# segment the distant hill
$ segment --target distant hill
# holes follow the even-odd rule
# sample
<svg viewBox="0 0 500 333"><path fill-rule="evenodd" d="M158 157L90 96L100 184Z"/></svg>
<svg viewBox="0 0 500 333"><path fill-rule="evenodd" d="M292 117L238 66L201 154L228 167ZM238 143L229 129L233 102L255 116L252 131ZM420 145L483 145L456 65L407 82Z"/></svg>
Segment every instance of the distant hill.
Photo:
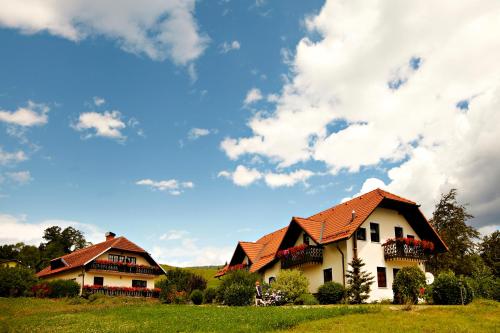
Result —
<svg viewBox="0 0 500 333"><path fill-rule="evenodd" d="M199 275L203 276L207 281L207 287L216 287L220 284L220 280L213 277L216 273L222 266L208 266L186 267L178 267L162 264L161 265L165 270L169 270L177 268L190 271Z"/></svg>

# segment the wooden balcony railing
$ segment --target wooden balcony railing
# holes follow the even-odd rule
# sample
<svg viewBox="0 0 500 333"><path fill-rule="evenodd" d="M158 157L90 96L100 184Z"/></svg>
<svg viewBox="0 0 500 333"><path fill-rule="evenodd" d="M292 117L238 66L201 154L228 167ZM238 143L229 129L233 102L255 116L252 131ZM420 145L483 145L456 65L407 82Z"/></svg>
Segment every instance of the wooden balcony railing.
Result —
<svg viewBox="0 0 500 333"><path fill-rule="evenodd" d="M90 263L88 267L91 269L111 271L127 273L141 274L146 275L159 275L163 273L160 268L152 266L138 265L120 262L114 262L95 260Z"/></svg>
<svg viewBox="0 0 500 333"><path fill-rule="evenodd" d="M421 241L412 239L404 238L400 238L396 239L391 239L382 245L384 249L384 256L385 260L402 260L423 261L427 260L429 256L434 252L434 244L429 241Z"/></svg>
<svg viewBox="0 0 500 333"><path fill-rule="evenodd" d="M281 261L281 268L283 269L290 268L307 264L321 264L323 261L323 246L302 246L302 248L295 247L280 251L278 255Z"/></svg>
<svg viewBox="0 0 500 333"><path fill-rule="evenodd" d="M102 294L109 296L118 296L141 297L150 297L157 298L159 295L160 289L156 288L152 289L145 288L125 287L100 286L97 285L84 285L82 289L82 293L93 294L97 293Z"/></svg>

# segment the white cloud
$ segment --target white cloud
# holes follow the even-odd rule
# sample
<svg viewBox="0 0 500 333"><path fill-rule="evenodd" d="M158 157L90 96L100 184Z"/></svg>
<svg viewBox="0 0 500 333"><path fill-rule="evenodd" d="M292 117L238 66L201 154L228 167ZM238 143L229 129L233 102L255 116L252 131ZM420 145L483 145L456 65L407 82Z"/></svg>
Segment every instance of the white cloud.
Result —
<svg viewBox="0 0 500 333"><path fill-rule="evenodd" d="M153 246L152 255L158 262L179 267L201 266L210 265L223 265L230 257L234 248L231 246L204 246L199 244L199 240L190 236L190 232L183 230L172 230L160 236L161 240L169 240L168 246L162 245L157 245Z"/></svg>
<svg viewBox="0 0 500 333"><path fill-rule="evenodd" d="M240 41L235 40L231 42L226 42L226 41L219 46L220 50L220 52L224 54L229 52L232 51L239 50L241 46L239 42Z"/></svg>
<svg viewBox="0 0 500 333"><path fill-rule="evenodd" d="M306 181L315 174L312 171L301 169L287 173L276 173L270 172L264 173L252 168L248 168L242 165L238 165L234 172L226 171L219 172L218 177L223 177L231 180L236 185L244 187L248 186L263 178L266 184L267 185L272 188L283 187L290 187L295 185L300 182L301 182L307 185Z"/></svg>
<svg viewBox="0 0 500 333"><path fill-rule="evenodd" d="M295 185L300 182L306 184L307 179L314 175L313 171L300 169L289 173L267 173L265 176L265 180L266 184L272 188L283 187L290 187Z"/></svg>
<svg viewBox="0 0 500 333"><path fill-rule="evenodd" d="M310 160L323 162L335 175L342 170L356 172L390 162L397 165L389 167L387 188L420 203L428 216L441 192L452 187L458 188L461 201L469 203L478 225L489 225L500 218L500 197L495 180L500 179L500 132L497 125L500 121L500 69L497 64L500 53L500 7L497 1L459 2L449 0L440 2L431 8L420 1L399 2L327 1L319 14L305 19L307 29L321 39L314 41L306 37L299 42L290 65L290 72L274 109L256 114L248 123L252 136L226 139L220 145L229 157L235 160L245 155L262 155L281 168Z"/></svg>
<svg viewBox="0 0 500 333"><path fill-rule="evenodd" d="M17 217L12 215L0 213L0 229L3 231L0 234L0 244L11 244L21 242L32 245L39 245L42 240L44 230L49 227L54 226L60 226L61 228L65 228L71 226L83 232L86 240L95 243L102 242L104 239L104 231L95 225L82 223L76 221L60 220L55 219L32 223L27 221L27 217L23 216Z"/></svg>
<svg viewBox="0 0 500 333"><path fill-rule="evenodd" d="M163 191L168 191L172 195L176 196L182 194L185 189L190 189L194 188L194 183L190 181L186 182L180 182L174 179L166 180L155 181L150 179L143 179L136 182L135 185L147 186L154 190Z"/></svg>
<svg viewBox="0 0 500 333"><path fill-rule="evenodd" d="M0 147L0 165L6 165L13 164L27 160L28 158L24 152L20 150L16 152L7 152L2 149L2 147Z"/></svg>
<svg viewBox="0 0 500 333"><path fill-rule="evenodd" d="M21 185L23 185L27 184L33 180L33 179L30 172L28 171L18 171L16 172L7 172L5 175L11 180Z"/></svg>
<svg viewBox="0 0 500 333"><path fill-rule="evenodd" d="M111 138L121 140L125 140L126 138L121 131L127 126L121 118L121 113L118 111L106 111L102 113L94 112L89 112L81 113L77 123L72 125L73 128L78 131L82 131L86 132L85 138L96 136ZM89 130L94 130L90 132Z"/></svg>
<svg viewBox="0 0 500 333"><path fill-rule="evenodd" d="M94 96L93 99L93 101L96 106L100 106L104 104L107 101L104 98L96 96Z"/></svg>
<svg viewBox="0 0 500 333"><path fill-rule="evenodd" d="M232 180L234 184L245 187L250 185L256 181L262 178L262 174L256 169L251 168L247 168L242 165L238 165L234 172L224 171L219 172L218 177L223 177Z"/></svg>
<svg viewBox="0 0 500 333"><path fill-rule="evenodd" d="M196 140L201 137L210 135L212 133L216 133L217 131L218 130L213 130L202 128L192 128L188 133L188 139L193 141Z"/></svg>
<svg viewBox="0 0 500 333"><path fill-rule="evenodd" d="M26 34L45 32L77 42L96 36L102 36L114 40L124 51L136 54L144 54L155 60L162 60L168 57L175 63L183 65L193 61L201 55L207 46L209 40L207 36L199 33L199 29L194 17L195 5L195 0L144 0L139 3L134 0L123 0L119 2L111 0L66 0L63 5L57 1L34 0L26 1L18 1L0 0L0 26L17 29Z"/></svg>
<svg viewBox="0 0 500 333"><path fill-rule="evenodd" d="M48 117L49 107L44 104L36 103L29 101L26 107L19 107L16 111L12 111L0 110L0 121L12 125L27 127L45 125L48 121Z"/></svg>
<svg viewBox="0 0 500 333"><path fill-rule="evenodd" d="M257 88L252 88L252 89L248 91L244 101L243 103L247 106L254 103L259 101L263 99L263 97L261 91Z"/></svg>

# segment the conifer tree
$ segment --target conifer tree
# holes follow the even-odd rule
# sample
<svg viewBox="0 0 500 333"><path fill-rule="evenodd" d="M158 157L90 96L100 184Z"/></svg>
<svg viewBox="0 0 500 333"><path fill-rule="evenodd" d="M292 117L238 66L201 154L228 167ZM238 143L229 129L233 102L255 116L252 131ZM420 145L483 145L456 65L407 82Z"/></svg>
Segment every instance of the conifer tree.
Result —
<svg viewBox="0 0 500 333"><path fill-rule="evenodd" d="M361 269L366 265L360 258L354 258L349 265L352 268L346 272L348 285L347 292L348 299L351 304L360 304L364 302L369 296L370 290L370 286L373 282L374 278L371 274Z"/></svg>

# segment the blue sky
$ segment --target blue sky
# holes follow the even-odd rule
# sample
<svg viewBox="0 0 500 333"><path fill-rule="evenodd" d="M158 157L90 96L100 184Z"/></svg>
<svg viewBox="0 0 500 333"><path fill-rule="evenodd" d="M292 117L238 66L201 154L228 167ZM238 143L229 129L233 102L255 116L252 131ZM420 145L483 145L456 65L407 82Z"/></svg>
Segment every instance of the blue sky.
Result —
<svg viewBox="0 0 500 333"><path fill-rule="evenodd" d="M308 216L352 196L379 186L422 203L428 215L441 192L452 187L467 188L467 170L459 174L435 168L443 164L436 157L457 152L457 143L468 138L437 135L424 119L437 123L457 123L458 129L476 127L489 131L483 122L495 106L479 100L499 85L494 73L472 87L470 81L484 69L480 68L455 79L465 85L442 93L447 104L433 100L422 102L422 86L444 86L441 76L454 68L444 68L442 73L432 74L451 55L432 49L438 40L446 51L454 48L452 37L430 38L419 45L403 43L387 56L391 40L404 37L382 35L375 26L362 30L354 22L369 22L371 7L359 13L336 2L312 1L199 1L163 8L155 1L145 1L143 14L127 2L122 10L125 20L105 21L106 15L113 19L112 2L89 3L88 17L78 13L79 1L70 1L71 12L55 7L42 8L52 14L42 19L39 14L3 17L0 13L0 195L0 223L5 231L0 241L38 243L42 228L52 223L81 227L92 241L99 241L108 229L137 242L165 263L183 265L222 264L238 240L252 240L288 223L292 216ZM464 195L462 199L475 205L478 226L494 231L499 194L479 181L489 196ZM380 44L371 49L349 44L353 37L381 36ZM457 10L455 24L485 16L486 12L466 14ZM440 119L411 117L430 107L430 112L446 109ZM132 19L151 24L138 39ZM408 115L395 117L389 112L394 104L408 111ZM482 166L490 178L499 176L498 167ZM478 156L470 153L470 160L491 160L491 152ZM392 132L385 127L391 122L405 132ZM468 104L467 113L455 106L464 99ZM418 23L408 37L418 39ZM485 149L494 151L491 141L481 142ZM435 30L445 32L450 27L436 25ZM487 37L478 47L491 46ZM398 22L385 22L396 31ZM374 85L377 81L377 90L362 95ZM451 160L452 166L468 162ZM379 109L372 108L374 95ZM372 58L389 60L379 64ZM151 17L163 24L150 23Z"/></svg>

